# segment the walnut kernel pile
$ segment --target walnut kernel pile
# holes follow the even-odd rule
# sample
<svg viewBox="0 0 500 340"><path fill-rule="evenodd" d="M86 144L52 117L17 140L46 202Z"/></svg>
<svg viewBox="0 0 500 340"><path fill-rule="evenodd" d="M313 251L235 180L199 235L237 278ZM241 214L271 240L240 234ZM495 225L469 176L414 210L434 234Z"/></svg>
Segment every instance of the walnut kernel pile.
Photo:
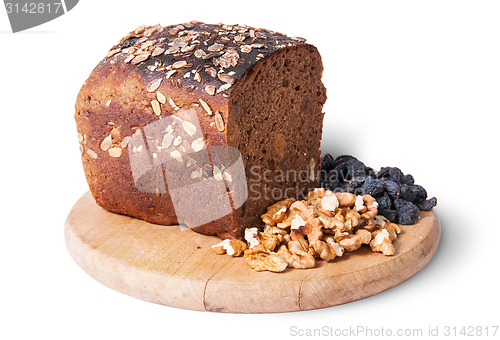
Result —
<svg viewBox="0 0 500 340"><path fill-rule="evenodd" d="M262 232L257 227L245 229L245 239L246 243L240 240L224 240L212 247L217 254L227 254L233 256L239 256L243 253L246 262L249 266L257 271L267 270L274 272L282 272L288 267L303 269L314 267L317 259L331 261L347 252L352 252L358 249L364 244L369 245L372 251L390 255L395 254L395 249L392 243L401 231L398 225L378 214L378 205L375 199L370 195L359 196L349 193L336 193L319 187L308 193L306 200L285 199L269 206L266 213L261 216L265 225Z"/></svg>

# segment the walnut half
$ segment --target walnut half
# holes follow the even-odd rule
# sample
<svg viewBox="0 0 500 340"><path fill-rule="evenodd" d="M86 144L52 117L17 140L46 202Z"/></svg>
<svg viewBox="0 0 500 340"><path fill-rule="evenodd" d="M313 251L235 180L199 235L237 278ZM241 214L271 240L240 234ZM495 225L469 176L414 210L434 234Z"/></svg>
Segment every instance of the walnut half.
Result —
<svg viewBox="0 0 500 340"><path fill-rule="evenodd" d="M311 268L315 266L315 260L313 256L309 251L309 247L307 242L302 235L294 230L293 229L291 235L288 239L287 245L284 244L279 247L277 254L284 258L290 267L301 269Z"/></svg>
<svg viewBox="0 0 500 340"><path fill-rule="evenodd" d="M373 252L380 252L387 256L394 255L395 249L392 243L397 237L397 236L401 231L400 227L396 224L392 223L383 216L375 216L374 223L379 229L372 232L372 239L369 244Z"/></svg>
<svg viewBox="0 0 500 340"><path fill-rule="evenodd" d="M346 235L343 239L338 242L340 246L341 246L346 250L344 251L350 252L354 251L360 248L362 244L368 244L371 240L372 236L370 232L366 230L362 229L360 229L354 234L352 234Z"/></svg>
<svg viewBox="0 0 500 340"><path fill-rule="evenodd" d="M245 250L244 256L246 263L252 268L257 271L261 271L282 272L287 268L288 264L286 260L277 254L272 252L264 247L261 243L252 248Z"/></svg>
<svg viewBox="0 0 500 340"><path fill-rule="evenodd" d="M288 210L293 202L296 201L293 199L287 199L278 202L272 205L267 208L267 212L261 216L262 221L266 224L270 226L274 226L278 223L282 222L288 214Z"/></svg>
<svg viewBox="0 0 500 340"><path fill-rule="evenodd" d="M325 236L322 240L312 241L310 246L320 258L326 261L331 261L337 257L341 257L344 252L344 248L334 241L334 237L330 236Z"/></svg>

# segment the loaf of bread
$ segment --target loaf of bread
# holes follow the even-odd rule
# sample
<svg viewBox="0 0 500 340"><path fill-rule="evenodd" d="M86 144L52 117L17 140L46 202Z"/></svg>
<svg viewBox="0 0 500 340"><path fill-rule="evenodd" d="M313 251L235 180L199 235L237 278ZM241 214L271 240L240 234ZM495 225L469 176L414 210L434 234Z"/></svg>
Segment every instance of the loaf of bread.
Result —
<svg viewBox="0 0 500 340"><path fill-rule="evenodd" d="M320 153L325 89L321 81L323 66L317 49L300 38L291 38L273 31L245 26L192 22L179 25L140 27L126 35L95 68L80 90L75 107L75 116L85 172L90 189L97 203L109 211L164 225L183 224L198 232L228 238L241 238L245 228L259 225L261 215L271 203L287 198L303 198L309 189L317 187L319 183Z"/></svg>

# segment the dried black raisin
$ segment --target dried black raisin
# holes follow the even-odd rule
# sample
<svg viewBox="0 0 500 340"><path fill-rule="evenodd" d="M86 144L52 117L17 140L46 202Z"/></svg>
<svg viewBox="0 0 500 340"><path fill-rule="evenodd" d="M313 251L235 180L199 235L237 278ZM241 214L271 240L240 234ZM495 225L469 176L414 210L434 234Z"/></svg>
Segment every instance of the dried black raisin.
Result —
<svg viewBox="0 0 500 340"><path fill-rule="evenodd" d="M349 179L355 177L364 177L366 168L364 164L358 160L353 158L349 160L349 161L345 163L346 165L347 175Z"/></svg>
<svg viewBox="0 0 500 340"><path fill-rule="evenodd" d="M378 204L380 209L391 209L392 207L392 201L388 194L385 192L383 192L383 194L381 196L376 198Z"/></svg>
<svg viewBox="0 0 500 340"><path fill-rule="evenodd" d="M379 208L378 213L386 218L391 222L394 223L398 223L397 214L396 210L386 209L380 209Z"/></svg>
<svg viewBox="0 0 500 340"><path fill-rule="evenodd" d="M365 195L364 191L362 187L357 187L359 188L353 188L355 189L351 192L355 195L359 195L361 196Z"/></svg>
<svg viewBox="0 0 500 340"><path fill-rule="evenodd" d="M350 155L341 155L334 159L333 166L334 168L341 164L347 163L350 160L356 160L358 159Z"/></svg>
<svg viewBox="0 0 500 340"><path fill-rule="evenodd" d="M398 215L398 223L405 225L411 225L415 223L419 215L419 209L414 203L406 201L402 199L395 199L394 204L395 208Z"/></svg>
<svg viewBox="0 0 500 340"><path fill-rule="evenodd" d="M363 188L363 186L365 182L366 178L365 175L361 175L359 176L353 177L350 182L351 185L356 188Z"/></svg>
<svg viewBox="0 0 500 340"><path fill-rule="evenodd" d="M327 173L334 169L334 161L333 157L329 154L328 153L323 156L321 166L321 170L325 171Z"/></svg>
<svg viewBox="0 0 500 340"><path fill-rule="evenodd" d="M370 167L366 167L365 173L367 177L377 178L375 177L377 177L375 171Z"/></svg>
<svg viewBox="0 0 500 340"><path fill-rule="evenodd" d="M383 183L385 192L387 192L390 198L393 200L400 198L400 186L389 178L385 178L382 182Z"/></svg>
<svg viewBox="0 0 500 340"><path fill-rule="evenodd" d="M363 185L364 192L365 194L369 194L374 197L378 196L383 194L384 190L384 185L381 180L375 179L371 177L367 177Z"/></svg>
<svg viewBox="0 0 500 340"><path fill-rule="evenodd" d="M414 183L414 179L412 175L411 174L407 174L402 177L400 183L401 184L413 185Z"/></svg>
<svg viewBox="0 0 500 340"><path fill-rule="evenodd" d="M336 166L335 167L331 172L335 173L335 175L340 182L344 182L347 178L347 170L346 163L343 163Z"/></svg>
<svg viewBox="0 0 500 340"><path fill-rule="evenodd" d="M392 178L394 182L399 183L400 183L402 178L404 175L400 169L396 167L392 167L389 171L388 173L390 177L391 178Z"/></svg>
<svg viewBox="0 0 500 340"><path fill-rule="evenodd" d="M389 174L389 170L393 167L382 167L377 174L377 177L380 179L386 177L390 177Z"/></svg>
<svg viewBox="0 0 500 340"><path fill-rule="evenodd" d="M416 198L417 197L415 191L411 189L413 188L410 186L405 184L401 184L400 187L400 193L401 199L412 202L415 202Z"/></svg>
<svg viewBox="0 0 500 340"><path fill-rule="evenodd" d="M341 183L341 181L339 177L337 172L334 170L331 171L327 173L325 180L326 184L331 187L338 187Z"/></svg>
<svg viewBox="0 0 500 340"><path fill-rule="evenodd" d="M437 205L437 201L436 197L432 197L432 198L420 201L416 203L417 206L420 210L427 211L431 210L433 207Z"/></svg>
<svg viewBox="0 0 500 340"><path fill-rule="evenodd" d="M412 185L411 188L415 195L415 201L419 201L423 200L427 198L427 193L425 189L422 186L418 185Z"/></svg>

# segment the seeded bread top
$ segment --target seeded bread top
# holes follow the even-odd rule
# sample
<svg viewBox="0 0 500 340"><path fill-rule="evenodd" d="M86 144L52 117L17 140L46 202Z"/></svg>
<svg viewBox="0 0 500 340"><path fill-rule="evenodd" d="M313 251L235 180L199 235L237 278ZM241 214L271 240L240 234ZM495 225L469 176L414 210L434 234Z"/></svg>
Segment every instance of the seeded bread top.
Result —
<svg viewBox="0 0 500 340"><path fill-rule="evenodd" d="M236 80L244 74L246 70L259 60L279 49L304 43L305 39L296 37L290 38L280 33L260 28L254 28L242 25L207 24L194 21L187 23L163 27L159 25L153 26L142 26L123 37L120 42L109 51L103 62L112 64L117 63L129 63L137 66L139 71L144 75L144 79L152 79L157 78L156 74L160 73L167 79L190 92L196 89L202 90L211 95L219 93L223 96L227 96ZM159 82L147 86L160 86ZM151 92L156 89L147 89Z"/></svg>

